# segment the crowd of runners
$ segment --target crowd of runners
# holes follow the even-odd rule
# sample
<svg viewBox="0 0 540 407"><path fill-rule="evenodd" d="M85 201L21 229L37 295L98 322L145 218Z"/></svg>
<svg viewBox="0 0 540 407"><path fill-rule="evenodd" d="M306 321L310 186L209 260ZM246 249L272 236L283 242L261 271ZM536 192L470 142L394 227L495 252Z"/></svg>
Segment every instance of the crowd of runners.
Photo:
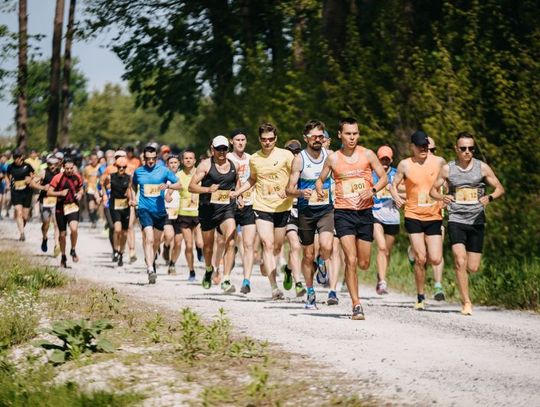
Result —
<svg viewBox="0 0 540 407"><path fill-rule="evenodd" d="M68 267L67 237L69 229L69 256L74 263L79 261L77 250L78 226L85 210L94 229L102 217L111 244L112 260L120 266L137 262L135 229L140 225L148 283L156 284L158 255L166 261L168 274L175 275L177 262L183 252L187 266L185 274L189 281L200 279L204 290L218 283L225 294L237 291L230 277L238 255L241 260L244 276L239 292L249 295L253 268L258 262L262 276L267 276L272 299L279 300L285 296L278 284L278 271L282 272L282 288L288 291L294 287L296 296L305 298L305 309L318 308L314 281L329 288L326 305L339 304L337 286L341 280L352 301L352 320L366 319L360 300L357 269L367 270L370 266L372 241L376 244L377 295L388 294L387 274L393 245L403 223L410 242L408 257L413 269L417 292L414 309L426 309L425 284L426 266L433 266L435 300L445 300L442 284L444 227L443 218L448 217L446 231L451 247L464 316L473 314L468 289L468 273L478 272L482 252L486 206L504 194L504 189L491 168L475 157L475 137L465 132L456 135L455 159L448 162L436 154L435 142L420 130L410 136L411 156L394 165L392 147L384 145L374 151L359 145L359 125L353 117L340 120L337 135L342 148L330 151L330 137L323 122L311 119L304 127L302 140L288 140L282 148L278 147L278 130L272 123L263 123L258 130L260 149L253 154L246 153L248 134L242 130L233 130L229 138L220 135L212 139L207 156L197 158L194 151L186 149L175 155L168 146L150 143L142 147L139 156L133 148L72 154L57 151L46 155L42 161L34 150L27 157L16 151L0 155L0 218L12 207L21 242L25 240L24 229L32 211L39 211L42 224L41 250L59 256L61 267ZM195 259L204 263L204 275L196 276ZM51 233L55 244L48 244Z"/></svg>

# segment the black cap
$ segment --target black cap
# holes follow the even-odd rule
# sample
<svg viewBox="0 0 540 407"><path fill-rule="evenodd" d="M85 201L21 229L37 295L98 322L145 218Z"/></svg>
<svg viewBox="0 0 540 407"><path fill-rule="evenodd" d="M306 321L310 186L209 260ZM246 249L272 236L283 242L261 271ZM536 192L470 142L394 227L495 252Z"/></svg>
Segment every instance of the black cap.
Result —
<svg viewBox="0 0 540 407"><path fill-rule="evenodd" d="M429 142L428 137L423 131L419 130L418 130L411 135L411 143L415 144L417 146L422 146L429 145Z"/></svg>
<svg viewBox="0 0 540 407"><path fill-rule="evenodd" d="M247 130L243 128L236 128L230 132L230 137L231 139L235 137L237 135L242 134L246 136L247 138Z"/></svg>

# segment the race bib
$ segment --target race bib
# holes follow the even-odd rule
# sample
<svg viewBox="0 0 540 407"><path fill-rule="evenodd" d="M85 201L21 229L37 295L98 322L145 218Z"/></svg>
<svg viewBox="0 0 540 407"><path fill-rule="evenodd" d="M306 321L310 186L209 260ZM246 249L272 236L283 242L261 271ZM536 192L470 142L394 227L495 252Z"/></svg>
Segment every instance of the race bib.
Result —
<svg viewBox="0 0 540 407"><path fill-rule="evenodd" d="M128 200L125 198L121 199L115 199L114 202L114 209L117 210L127 209L128 207Z"/></svg>
<svg viewBox="0 0 540 407"><path fill-rule="evenodd" d="M143 188L143 193L145 197L156 197L160 196L161 192L160 188L160 184L145 184Z"/></svg>
<svg viewBox="0 0 540 407"><path fill-rule="evenodd" d="M365 179L360 177L361 178L353 178L343 181L342 185L343 187L343 198L354 198L358 196L363 191L367 189L367 183Z"/></svg>
<svg viewBox="0 0 540 407"><path fill-rule="evenodd" d="M459 204L472 205L478 203L478 188L462 187L464 188L457 188L455 195L455 202Z"/></svg>
<svg viewBox="0 0 540 407"><path fill-rule="evenodd" d="M168 216L168 220L169 219L173 220L178 218L178 208L166 208Z"/></svg>
<svg viewBox="0 0 540 407"><path fill-rule="evenodd" d="M323 195L325 195L321 198L320 199L316 191L314 189L309 199L308 204L309 206L313 206L328 205L329 203L329 190L327 189L323 189Z"/></svg>
<svg viewBox="0 0 540 407"><path fill-rule="evenodd" d="M380 200L392 199L392 194L391 196L390 190L386 187L381 190L377 192L376 197Z"/></svg>
<svg viewBox="0 0 540 407"><path fill-rule="evenodd" d="M421 207L427 207L432 206L436 203L435 202L430 196L429 193L421 192L419 193L418 194L418 206Z"/></svg>
<svg viewBox="0 0 540 407"><path fill-rule="evenodd" d="M269 197L274 196L278 199L281 199L279 195L283 190L284 189L281 185L277 184L269 183L265 183L262 188L262 192L264 196Z"/></svg>
<svg viewBox="0 0 540 407"><path fill-rule="evenodd" d="M76 212L79 211L79 208L77 204L75 203L67 203L69 204L64 204L64 215L68 215Z"/></svg>
<svg viewBox="0 0 540 407"><path fill-rule="evenodd" d="M210 203L215 204L222 205L231 203L230 202L230 190L217 190L213 192L212 191Z"/></svg>
<svg viewBox="0 0 540 407"><path fill-rule="evenodd" d="M54 208L56 205L57 201L57 197L44 197L43 202L42 204L44 208Z"/></svg>
<svg viewBox="0 0 540 407"><path fill-rule="evenodd" d="M25 180L21 180L19 181L14 181L14 189L17 190L22 190L26 188L27 186L26 182Z"/></svg>
<svg viewBox="0 0 540 407"><path fill-rule="evenodd" d="M95 194L95 188L93 187L87 187L87 194L93 194L91 195Z"/></svg>
<svg viewBox="0 0 540 407"><path fill-rule="evenodd" d="M250 204L252 201L253 193L253 189L248 189L250 190L245 191L242 195L244 202L245 206L247 204Z"/></svg>

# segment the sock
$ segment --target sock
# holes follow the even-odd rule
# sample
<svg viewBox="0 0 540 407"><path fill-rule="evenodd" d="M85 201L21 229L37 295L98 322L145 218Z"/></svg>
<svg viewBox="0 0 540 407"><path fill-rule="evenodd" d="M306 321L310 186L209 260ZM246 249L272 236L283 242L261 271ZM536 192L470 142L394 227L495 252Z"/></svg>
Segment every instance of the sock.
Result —
<svg viewBox="0 0 540 407"><path fill-rule="evenodd" d="M296 282L295 286L298 287L302 287L302 282Z"/></svg>
<svg viewBox="0 0 540 407"><path fill-rule="evenodd" d="M439 282L438 282L434 284L434 287L437 288L442 288L442 284Z"/></svg>
<svg viewBox="0 0 540 407"><path fill-rule="evenodd" d="M285 265L284 268L285 272L290 273L292 270L287 266L289 265Z"/></svg>
<svg viewBox="0 0 540 407"><path fill-rule="evenodd" d="M213 266L206 266L205 271L206 269L206 273L212 273L213 271Z"/></svg>
<svg viewBox="0 0 540 407"><path fill-rule="evenodd" d="M245 286L249 286L250 284L250 280L248 279L243 279L242 285Z"/></svg>
<svg viewBox="0 0 540 407"><path fill-rule="evenodd" d="M423 294L418 294L417 297L418 302L421 302L425 300L425 295Z"/></svg>
<svg viewBox="0 0 540 407"><path fill-rule="evenodd" d="M307 291L308 295L311 294L315 294L315 291L313 287L311 286L312 287L307 287Z"/></svg>
<svg viewBox="0 0 540 407"><path fill-rule="evenodd" d="M277 283L271 283L271 289L274 290L278 288L277 285Z"/></svg>
<svg viewBox="0 0 540 407"><path fill-rule="evenodd" d="M169 266L173 266L176 264L172 261L170 261L169 264Z"/></svg>

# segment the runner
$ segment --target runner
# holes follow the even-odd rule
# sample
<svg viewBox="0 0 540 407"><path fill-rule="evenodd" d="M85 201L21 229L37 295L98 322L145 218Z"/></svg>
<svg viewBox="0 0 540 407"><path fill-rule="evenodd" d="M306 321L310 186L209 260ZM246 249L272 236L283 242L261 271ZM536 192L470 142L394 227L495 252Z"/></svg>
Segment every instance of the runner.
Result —
<svg viewBox="0 0 540 407"><path fill-rule="evenodd" d="M331 191L331 180L329 175L324 179L322 186L323 196L319 197L315 190L315 183L321 173L325 162L328 157L328 153L323 147L325 124L317 120L312 120L306 123L303 133L306 146L294 159L287 189L287 196L298 197L298 232L303 251L302 268L307 287L307 299L305 309L317 309L315 291L313 287L313 277L316 270L314 266L315 258L315 232L319 234L319 256L323 263L327 261L332 254L333 248L334 226L333 199ZM334 305L338 303L337 293L331 289L328 295L328 305Z"/></svg>
<svg viewBox="0 0 540 407"><path fill-rule="evenodd" d="M393 152L390 146L385 145L380 147L377 152L377 156L386 172L388 179L388 184L374 196L373 214L374 218L374 238L377 245L377 255L376 259L377 267L377 280L376 291L378 295L388 294L386 275L390 262L390 258L395 239L399 232L400 226L400 213L393 200L391 193L391 183L396 173L396 168L392 167ZM378 176L374 171L373 176L374 183L378 181Z"/></svg>
<svg viewBox="0 0 540 407"><path fill-rule="evenodd" d="M455 149L458 158L443 166L437 180L431 189L431 197L437 200L443 200L448 206L449 217L448 232L454 258L454 266L462 304L461 315L472 315L472 303L469 296L468 283L468 272L475 273L479 270L483 244L485 217L485 207L491 202L504 194L504 188L489 165L473 157L475 150L475 145L473 136L466 132L458 133ZM449 189L449 195L442 195L439 188L446 182ZM490 195L485 193L485 183L495 189Z"/></svg>
<svg viewBox="0 0 540 407"><path fill-rule="evenodd" d="M127 239L127 243L129 250L129 258L131 263L135 262L137 259L135 248L135 230L134 226L137 218L136 215L136 206L130 206L130 212L128 232ZM135 154L134 148L131 146L127 146L125 149L127 156L128 161L128 165L127 174L133 174L136 169L141 166L141 161Z"/></svg>
<svg viewBox="0 0 540 407"><path fill-rule="evenodd" d="M138 187L140 191L138 201L138 216L143 232L145 260L146 264L149 284L155 284L157 278L156 259L167 215L165 208L164 190L168 189L179 190L181 186L176 175L164 166L156 166L157 154L157 149L152 145L147 145L143 151L144 165L136 169L132 180L132 187L135 191ZM167 185L168 180L171 184Z"/></svg>
<svg viewBox="0 0 540 407"><path fill-rule="evenodd" d="M7 160L7 155L3 152L0 156L0 220L3 219L3 214L4 206L6 201L8 188L7 189L6 176L8 167Z"/></svg>
<svg viewBox="0 0 540 407"><path fill-rule="evenodd" d="M214 240L216 231L223 236L225 249L223 279L221 287L225 293L234 293L236 289L229 279L233 266L235 252L234 235L236 227L235 220L235 204L234 199L239 195L235 190L239 182L238 171L235 164L227 158L229 143L227 138L221 135L214 138L211 145L212 156L200 163L191 179L188 192L200 194L199 205L199 212L204 244L203 248L205 263L205 274L201 285L208 290L211 286L211 280L214 269L212 262L214 247ZM242 207L242 197L238 199L240 207Z"/></svg>
<svg viewBox="0 0 540 407"><path fill-rule="evenodd" d="M24 161L24 155L16 150L13 154L13 161L7 170L7 176L11 186L11 202L14 208L14 216L19 232L19 241L25 241L24 228L29 218L33 192L31 186L34 173L32 166Z"/></svg>
<svg viewBox="0 0 540 407"><path fill-rule="evenodd" d="M316 182L316 189L319 200L327 197L323 187L331 171L334 177L336 195L334 203L334 215L336 235L340 240L345 256L345 277L352 303L353 310L352 315L352 320L361 320L365 319L358 292L358 284L357 265L364 270L368 269L370 262L371 243L373 239L373 216L372 212L373 196L387 185L387 175L375 154L370 150L358 145L359 133L358 122L353 117L340 120L338 136L342 143L342 147L328 157L319 177ZM375 171L379 178L378 182L373 184L371 171Z"/></svg>
<svg viewBox="0 0 540 407"><path fill-rule="evenodd" d="M59 238L61 255L61 267L67 267L66 244L67 228L69 225L71 246L70 254L74 263L79 261L76 251L76 247L78 235L79 211L79 202L82 198L83 194L83 182L81 177L75 170L74 162L70 159L65 159L63 163L63 171L55 175L51 181L47 193L47 197L56 197L56 206L55 215L60 234Z"/></svg>
<svg viewBox="0 0 540 407"><path fill-rule="evenodd" d="M53 253L56 258L60 253L59 230L54 216L55 212L57 198L47 196L47 191L52 180L60 171L59 160L52 155L46 158L47 167L40 172L40 179L41 191L39 195L40 209L42 225L41 229L42 233L42 240L41 249L45 254L48 250L48 231L52 220L54 230L54 236L55 244Z"/></svg>
<svg viewBox="0 0 540 407"><path fill-rule="evenodd" d="M167 213L167 220L165 221L163 237L163 248L162 253L163 259L168 263L168 274L175 275L176 273L174 261L171 262L171 249L177 246L181 246L182 236L177 222L180 203L180 196L179 191L168 190L165 196L170 199L166 199L165 206ZM166 165L168 169L178 177L180 162L178 155L169 155L167 158Z"/></svg>
<svg viewBox="0 0 540 407"><path fill-rule="evenodd" d="M259 140L262 148L252 155L250 159L250 177L239 190L240 195L255 185L255 197L253 203L253 207L255 214L257 231L260 237L263 249L263 268L268 277L271 287L273 300L283 299L283 292L277 287L276 276L276 269L277 265L276 258L280 253L284 241L287 223L292 205L292 199L287 196L285 191L288 181L294 156L290 151L276 147L278 132L277 128L270 123L263 123L259 128Z"/></svg>
<svg viewBox="0 0 540 407"><path fill-rule="evenodd" d="M411 148L414 156L403 160L398 164L397 171L393 179L391 191L394 200L398 208L405 207L405 227L408 233L414 259L414 268L417 293L417 300L414 307L417 311L426 309L425 300L425 267L428 262L434 265L440 264L442 257L442 243L441 228L442 224L441 205L433 200L429 194L432 186L445 162L441 157L429 154L429 141L425 132L418 130L411 135ZM406 195L406 201L397 193L397 188L404 179Z"/></svg>
<svg viewBox="0 0 540 407"><path fill-rule="evenodd" d="M179 208L177 212L178 216L174 225L176 234L180 235L183 239L178 239L178 244L175 243L171 255L169 267L174 266L179 257L181 249L181 241L185 241L184 252L189 271L188 281L192 282L196 280L196 275L194 265L194 255L193 251L196 238L196 230L200 228L198 215L199 195L190 193L188 189L191 179L195 172L196 157L193 151L187 149L182 152L182 169L176 174L182 186L179 192L180 196Z"/></svg>
<svg viewBox="0 0 540 407"><path fill-rule="evenodd" d="M97 212L99 196L97 193L98 191L99 162L96 153L91 153L87 163L83 171L83 178L86 195L86 201L90 220L92 229L96 227L97 219Z"/></svg>
<svg viewBox="0 0 540 407"><path fill-rule="evenodd" d="M110 200L106 193L104 196L104 203L108 205L114 229L114 257L117 261L119 267L123 267L123 255L126 242L130 215L130 208L134 203L134 198L131 183L131 176L127 173L128 163L126 157L118 157L115 163L117 171L107 175L104 181L104 185L106 189L110 190Z"/></svg>
<svg viewBox="0 0 540 407"><path fill-rule="evenodd" d="M253 189L250 189L242 194L243 206L242 208L237 207L235 211L235 221L237 226L241 231L243 273L244 277L240 291L243 294L248 294L251 290L250 281L253 265L254 253L257 237L255 221L255 215L253 209ZM227 158L234 162L238 169L238 175L241 186L249 179L250 175L249 162L251 155L246 153L247 138L246 134L242 130L236 129L231 132L230 142L233 148L232 152L228 153Z"/></svg>

